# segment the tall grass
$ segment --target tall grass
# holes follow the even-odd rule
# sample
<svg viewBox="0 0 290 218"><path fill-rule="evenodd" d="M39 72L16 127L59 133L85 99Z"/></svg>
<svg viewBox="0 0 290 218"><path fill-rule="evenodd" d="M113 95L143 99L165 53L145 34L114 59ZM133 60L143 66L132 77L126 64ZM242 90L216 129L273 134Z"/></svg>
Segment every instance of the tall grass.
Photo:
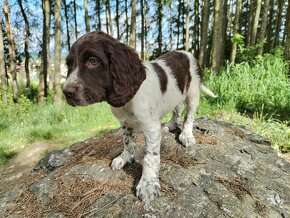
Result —
<svg viewBox="0 0 290 218"><path fill-rule="evenodd" d="M277 50L275 54L269 54L265 56L260 56L251 64L246 62L232 66L229 63L220 76L214 76L209 73L207 84L219 97L217 101L218 104L224 106L232 106L240 112L245 112L249 114L258 113L269 118L276 118L282 120L289 120L290 112L290 84L288 76L288 68L285 61L283 60L281 51Z"/></svg>

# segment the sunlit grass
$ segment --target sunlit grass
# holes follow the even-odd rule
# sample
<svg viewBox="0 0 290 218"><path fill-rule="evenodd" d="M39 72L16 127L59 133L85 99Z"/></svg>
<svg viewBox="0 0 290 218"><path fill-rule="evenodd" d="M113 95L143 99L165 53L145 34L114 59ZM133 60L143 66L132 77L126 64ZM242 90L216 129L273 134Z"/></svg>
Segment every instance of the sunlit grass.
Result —
<svg viewBox="0 0 290 218"><path fill-rule="evenodd" d="M229 64L219 76L214 76L208 72L206 84L219 96L216 102L219 105L228 107L231 106L242 113L246 112L249 114L258 113L268 118L273 118L281 120L289 120L290 108L290 82L288 76L288 68L279 50L276 51L278 52L274 55L269 54L262 57L257 58L253 64L246 63L236 64L234 67Z"/></svg>
<svg viewBox="0 0 290 218"><path fill-rule="evenodd" d="M2 130L0 133L1 141L0 148L4 145L11 150L17 150L32 142L44 140L54 141L61 143L65 146L77 141L85 139L99 134L100 131L104 131L106 129L116 128L118 126L118 122L111 113L109 105L103 103L98 104L85 107L72 107L64 104L60 109L56 108L53 104L40 107L34 104L30 105L29 110L20 114L11 114L11 116L1 116L0 123L0 129L2 126Z"/></svg>

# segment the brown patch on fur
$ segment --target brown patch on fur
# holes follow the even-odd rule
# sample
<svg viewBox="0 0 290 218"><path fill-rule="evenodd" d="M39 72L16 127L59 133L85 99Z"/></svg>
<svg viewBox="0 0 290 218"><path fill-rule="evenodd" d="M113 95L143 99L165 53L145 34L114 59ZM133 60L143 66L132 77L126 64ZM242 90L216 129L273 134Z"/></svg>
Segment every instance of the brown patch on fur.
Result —
<svg viewBox="0 0 290 218"><path fill-rule="evenodd" d="M187 91L189 87L191 81L190 68L190 62L188 58L185 54L178 52L169 52L158 58L164 60L169 67L172 71L171 73L175 78L180 91L183 93Z"/></svg>
<svg viewBox="0 0 290 218"><path fill-rule="evenodd" d="M166 74L163 68L157 63L152 63L152 65L154 69L158 76L160 84L160 88L163 94L166 92L167 88L168 79Z"/></svg>
<svg viewBox="0 0 290 218"><path fill-rule="evenodd" d="M217 181L224 185L229 191L235 194L235 195L238 199L242 199L246 194L249 194L251 197L251 194L249 186L246 182L242 181L239 179L228 179L219 177L215 180Z"/></svg>

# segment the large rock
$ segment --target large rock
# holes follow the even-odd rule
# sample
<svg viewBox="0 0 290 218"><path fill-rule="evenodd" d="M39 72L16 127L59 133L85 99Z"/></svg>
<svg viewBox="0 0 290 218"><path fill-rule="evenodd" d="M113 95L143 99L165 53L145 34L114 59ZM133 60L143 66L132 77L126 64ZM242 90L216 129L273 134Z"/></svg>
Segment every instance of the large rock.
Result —
<svg viewBox="0 0 290 218"><path fill-rule="evenodd" d="M142 172L142 158L144 151L144 140L142 136L138 135L135 161L128 165L122 170L114 173L110 168L111 160L122 152L122 137L117 134L110 134L101 138L91 138L85 141L76 143L66 150L54 152L41 160L27 179L21 184L8 192L0 198L0 216L11 217L140 217L280 217L290 217L290 164L277 156L276 152L270 147L270 142L242 127L206 119L197 119L194 131L197 143L194 147L184 148L175 140L179 132L162 134L160 180L163 194L145 207L143 203L135 197L135 189Z"/></svg>

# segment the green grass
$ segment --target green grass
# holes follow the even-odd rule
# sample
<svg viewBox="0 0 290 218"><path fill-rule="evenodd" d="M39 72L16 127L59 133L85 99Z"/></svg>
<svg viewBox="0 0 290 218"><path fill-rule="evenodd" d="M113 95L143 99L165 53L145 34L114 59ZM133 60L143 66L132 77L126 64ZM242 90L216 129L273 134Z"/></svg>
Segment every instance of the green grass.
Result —
<svg viewBox="0 0 290 218"><path fill-rule="evenodd" d="M281 51L278 49L274 55L270 54L264 56L260 56L251 64L245 62L234 66L228 64L220 76L213 76L209 73L207 79L207 84L219 97L215 104L223 106L230 106L238 111L242 113L246 113L250 115L257 113L261 114L267 118L273 118L281 120L289 120L290 112L290 84L288 76L288 68L286 62L283 60Z"/></svg>
<svg viewBox="0 0 290 218"><path fill-rule="evenodd" d="M0 147L0 165L3 165L8 163L10 159L11 159L17 155L17 152L15 151L7 151L4 147Z"/></svg>
<svg viewBox="0 0 290 218"><path fill-rule="evenodd" d="M223 70L219 76L214 76L208 71L206 77L205 84L220 98L214 99L202 95L201 101L196 117L201 117L205 116L213 119L222 120L232 123L246 126L249 129L267 138L271 141L274 148L281 152L290 152L290 84L288 76L288 67L282 58L282 54L278 52L273 55L267 55L263 57L258 57L252 64L244 63L238 64L234 66L229 65ZM17 104L10 103L7 108L0 100L0 164L4 164L16 155L17 152L27 144L39 141L44 141L64 147L68 146L77 141L83 140L89 137L102 135L110 129L118 127L119 124L112 114L109 105L105 103L101 103L85 107L74 107L64 104L59 108L54 107L53 103L48 103L43 106L39 106L35 103L36 85L31 93L25 93L25 89L21 89L22 96ZM168 114L163 121L170 119Z"/></svg>
<svg viewBox="0 0 290 218"><path fill-rule="evenodd" d="M0 148L4 146L11 151L22 149L27 144L32 142L45 140L54 142L66 146L76 141L82 140L93 136L100 135L100 131L103 132L108 129L116 128L118 126L118 122L111 113L109 105L102 103L98 104L85 107L72 107L65 104L59 109L50 104L44 106L40 106L33 104L29 105L27 110L24 109L23 105L16 105L7 112L6 116L2 114L0 118L0 127L2 131L0 133L1 141Z"/></svg>

